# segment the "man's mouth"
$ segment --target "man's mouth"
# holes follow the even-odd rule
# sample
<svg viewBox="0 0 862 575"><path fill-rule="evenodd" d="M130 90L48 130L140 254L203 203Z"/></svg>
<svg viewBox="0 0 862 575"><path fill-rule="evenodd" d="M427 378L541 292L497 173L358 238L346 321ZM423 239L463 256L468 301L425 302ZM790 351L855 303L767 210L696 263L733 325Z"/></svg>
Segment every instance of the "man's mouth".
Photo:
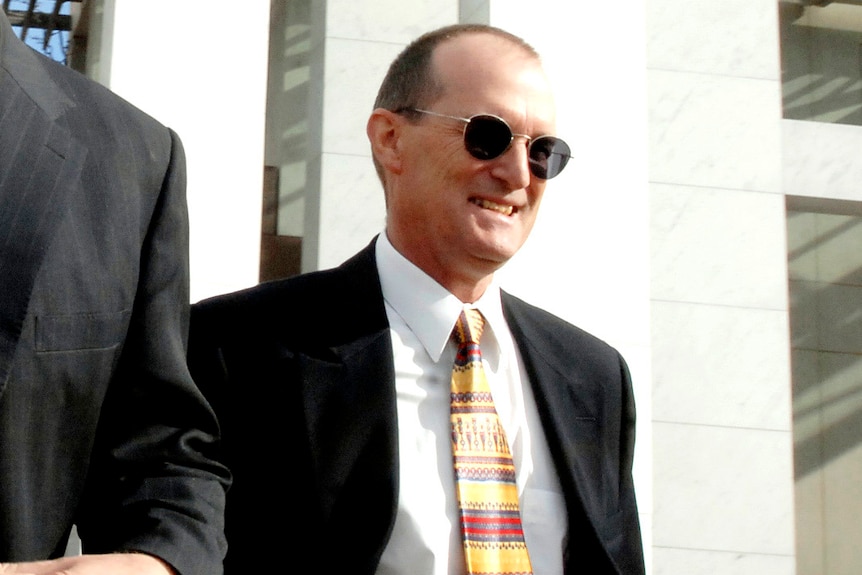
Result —
<svg viewBox="0 0 862 575"><path fill-rule="evenodd" d="M510 205L502 205L488 200L477 198L470 198L470 201L481 208L492 210L507 216L512 215L516 211L514 206Z"/></svg>

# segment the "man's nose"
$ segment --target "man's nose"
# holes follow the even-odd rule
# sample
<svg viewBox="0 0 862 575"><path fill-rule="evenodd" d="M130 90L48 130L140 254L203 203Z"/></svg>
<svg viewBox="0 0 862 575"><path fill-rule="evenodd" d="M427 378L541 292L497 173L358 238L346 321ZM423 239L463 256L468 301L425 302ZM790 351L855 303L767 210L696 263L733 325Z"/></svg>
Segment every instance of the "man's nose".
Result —
<svg viewBox="0 0 862 575"><path fill-rule="evenodd" d="M499 157L494 159L495 164L492 170L492 174L496 177L506 181L510 189L520 189L525 188L529 185L531 178L531 174L529 166L528 149L530 141L526 136L515 135L508 149Z"/></svg>

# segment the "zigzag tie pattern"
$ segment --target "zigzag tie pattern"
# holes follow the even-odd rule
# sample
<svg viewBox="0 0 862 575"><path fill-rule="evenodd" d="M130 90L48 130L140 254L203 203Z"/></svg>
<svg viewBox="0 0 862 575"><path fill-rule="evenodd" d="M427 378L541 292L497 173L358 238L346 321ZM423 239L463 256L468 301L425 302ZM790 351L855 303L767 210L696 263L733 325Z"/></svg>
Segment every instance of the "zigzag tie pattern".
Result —
<svg viewBox="0 0 862 575"><path fill-rule="evenodd" d="M532 575L532 569L524 538L519 509L514 465L504 431L497 414L489 385L485 376L479 342L484 326L484 319L477 309L465 309L461 314L451 335L458 345L451 385L451 427L456 486L461 518L461 528L468 575Z"/></svg>

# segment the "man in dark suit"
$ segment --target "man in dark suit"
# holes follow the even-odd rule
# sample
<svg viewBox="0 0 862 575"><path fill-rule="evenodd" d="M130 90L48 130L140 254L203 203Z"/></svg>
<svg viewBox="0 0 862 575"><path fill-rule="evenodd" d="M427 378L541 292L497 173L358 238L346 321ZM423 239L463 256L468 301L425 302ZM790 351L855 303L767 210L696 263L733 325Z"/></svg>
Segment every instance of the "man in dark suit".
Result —
<svg viewBox="0 0 862 575"><path fill-rule="evenodd" d="M175 134L94 82L30 50L16 38L4 13L0 10L0 573L91 575L162 574L211 575L222 572L224 491L228 473L212 456L218 430L214 414L188 374L184 350L188 317L188 239L183 148ZM85 555L62 558L72 526L76 524Z"/></svg>
<svg viewBox="0 0 862 575"><path fill-rule="evenodd" d="M538 55L522 40L496 28L467 25L432 31L407 47L390 67L367 126L375 163L385 189L387 229L365 249L336 269L313 273L201 302L193 307L189 360L193 374L221 417L225 451L236 480L227 504L228 574L243 572L239 565L265 571L284 560L287 571L366 574L466 574L452 459L449 396L455 346L449 336L463 308L478 308L486 323L480 346L495 405L513 455L524 536L534 573L640 574L645 571L631 471L634 439L634 409L631 384L625 362L614 349L579 329L500 290L493 275L522 245L534 222L546 182L564 167L570 151L554 134L554 103Z"/></svg>

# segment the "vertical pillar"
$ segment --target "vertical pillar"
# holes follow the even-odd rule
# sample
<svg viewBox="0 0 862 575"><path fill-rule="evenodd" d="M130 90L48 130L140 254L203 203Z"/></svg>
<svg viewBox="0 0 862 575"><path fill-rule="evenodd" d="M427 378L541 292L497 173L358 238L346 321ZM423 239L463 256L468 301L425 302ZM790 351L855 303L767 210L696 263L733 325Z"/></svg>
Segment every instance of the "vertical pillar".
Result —
<svg viewBox="0 0 862 575"><path fill-rule="evenodd" d="M776 0L731 0L715 4L680 0L652 0L647 3L649 106L654 452L654 574L692 573L785 574L794 573L793 484L785 214L780 162L781 107Z"/></svg>

